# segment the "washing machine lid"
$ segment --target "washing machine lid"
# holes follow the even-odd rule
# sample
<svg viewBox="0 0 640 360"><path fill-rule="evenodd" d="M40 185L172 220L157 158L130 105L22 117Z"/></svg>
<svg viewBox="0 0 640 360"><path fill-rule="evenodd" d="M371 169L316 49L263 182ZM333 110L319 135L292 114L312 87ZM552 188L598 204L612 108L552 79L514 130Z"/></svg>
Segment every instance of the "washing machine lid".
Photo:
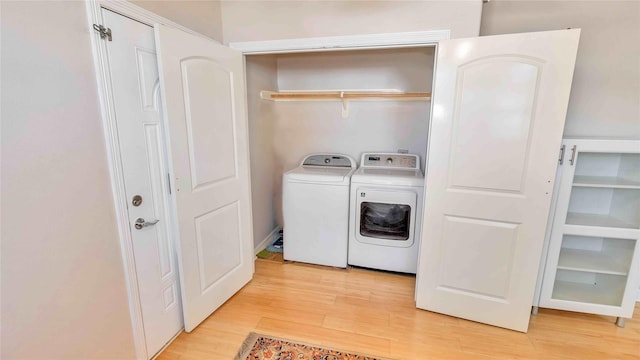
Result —
<svg viewBox="0 0 640 360"><path fill-rule="evenodd" d="M307 166L301 166L297 168L285 174L285 175L289 181L311 182L316 183L334 183L338 184L342 183L348 185L353 169L341 167L329 167Z"/></svg>
<svg viewBox="0 0 640 360"><path fill-rule="evenodd" d="M424 176L421 170L417 169L412 170L406 169L373 168L361 167L355 172L351 178L352 183L366 184L383 185L419 187L424 187Z"/></svg>

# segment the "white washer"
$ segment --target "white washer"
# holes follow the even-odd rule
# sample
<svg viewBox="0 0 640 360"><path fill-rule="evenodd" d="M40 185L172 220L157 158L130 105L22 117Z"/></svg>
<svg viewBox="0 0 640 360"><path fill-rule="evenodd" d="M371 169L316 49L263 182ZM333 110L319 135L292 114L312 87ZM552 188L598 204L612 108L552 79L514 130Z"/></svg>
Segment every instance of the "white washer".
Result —
<svg viewBox="0 0 640 360"><path fill-rule="evenodd" d="M348 264L376 269L416 274L418 253L421 234L421 224L424 187L424 176L420 168L418 155L389 153L366 153L362 155L361 167L352 175L350 198L351 203L349 241Z"/></svg>
<svg viewBox="0 0 640 360"><path fill-rule="evenodd" d="M283 175L283 209L284 225L283 230L284 240L283 259L294 261L337 267L347 267L349 204L349 193L350 179L357 166L355 160L347 155L337 154L311 154L304 159L299 167L288 172Z"/></svg>

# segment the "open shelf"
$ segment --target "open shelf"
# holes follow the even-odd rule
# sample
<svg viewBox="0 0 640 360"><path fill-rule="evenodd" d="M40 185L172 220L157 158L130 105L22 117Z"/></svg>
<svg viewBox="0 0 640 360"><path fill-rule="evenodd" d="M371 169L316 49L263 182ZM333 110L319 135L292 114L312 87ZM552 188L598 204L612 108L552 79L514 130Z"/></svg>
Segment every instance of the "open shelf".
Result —
<svg viewBox="0 0 640 360"><path fill-rule="evenodd" d="M576 169L573 182L575 186L590 186L619 188L640 189L640 154L634 153L610 153L580 152L576 164Z"/></svg>
<svg viewBox="0 0 640 360"><path fill-rule="evenodd" d="M581 273L573 271L558 269L556 280L554 284L552 295L552 299L613 306L621 306L624 295L626 285L627 277L623 276L603 274Z"/></svg>
<svg viewBox="0 0 640 360"><path fill-rule="evenodd" d="M573 186L584 187L595 187L612 188L635 189L640 189L640 181L624 178L619 177L597 176L585 176L575 175L573 182Z"/></svg>
<svg viewBox="0 0 640 360"><path fill-rule="evenodd" d="M635 229L640 229L640 189L615 188L599 187L586 187L572 186L568 211L565 223L571 225L594 226L601 227Z"/></svg>
<svg viewBox="0 0 640 360"><path fill-rule="evenodd" d="M624 263L624 254L608 253L597 251L563 248L561 250L558 265L558 269L593 272L616 275L627 275L629 270L628 265Z"/></svg>
<svg viewBox="0 0 640 360"><path fill-rule="evenodd" d="M571 212L567 214L566 223L571 225L592 226L601 227L624 228L636 229L640 228L637 224L635 224L621 220L615 217L607 215L590 214L580 213L571 213Z"/></svg>
<svg viewBox="0 0 640 360"><path fill-rule="evenodd" d="M627 276L630 270L631 263L637 242L635 239L626 239L591 236L569 235L563 235L560 253L558 263L558 269Z"/></svg>

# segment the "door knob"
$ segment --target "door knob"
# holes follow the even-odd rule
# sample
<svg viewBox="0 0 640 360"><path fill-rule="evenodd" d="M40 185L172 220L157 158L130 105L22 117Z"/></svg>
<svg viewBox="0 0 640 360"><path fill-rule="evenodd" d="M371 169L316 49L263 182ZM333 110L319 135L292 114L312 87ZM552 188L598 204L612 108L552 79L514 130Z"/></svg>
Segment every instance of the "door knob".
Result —
<svg viewBox="0 0 640 360"><path fill-rule="evenodd" d="M136 207L140 206L142 203L142 197L139 195L135 195L132 199L132 205Z"/></svg>
<svg viewBox="0 0 640 360"><path fill-rule="evenodd" d="M136 218L135 225L134 223L135 228L139 230L145 227L151 226L154 225L160 221L158 219L151 221L148 222L146 221L142 218L138 218L137 220Z"/></svg>

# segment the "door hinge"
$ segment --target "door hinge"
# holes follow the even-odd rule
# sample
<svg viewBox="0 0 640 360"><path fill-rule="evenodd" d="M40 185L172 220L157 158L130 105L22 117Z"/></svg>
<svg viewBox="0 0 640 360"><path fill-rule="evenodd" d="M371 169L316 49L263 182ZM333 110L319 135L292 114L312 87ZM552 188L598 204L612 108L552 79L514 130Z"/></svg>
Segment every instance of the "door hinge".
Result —
<svg viewBox="0 0 640 360"><path fill-rule="evenodd" d="M98 32L100 33L101 40L106 38L108 41L112 41L112 32L110 28L107 28L102 25L93 24L93 29Z"/></svg>
<svg viewBox="0 0 640 360"><path fill-rule="evenodd" d="M169 194L171 194L172 193L171 188L171 177L169 173L167 173L167 178L168 184Z"/></svg>

